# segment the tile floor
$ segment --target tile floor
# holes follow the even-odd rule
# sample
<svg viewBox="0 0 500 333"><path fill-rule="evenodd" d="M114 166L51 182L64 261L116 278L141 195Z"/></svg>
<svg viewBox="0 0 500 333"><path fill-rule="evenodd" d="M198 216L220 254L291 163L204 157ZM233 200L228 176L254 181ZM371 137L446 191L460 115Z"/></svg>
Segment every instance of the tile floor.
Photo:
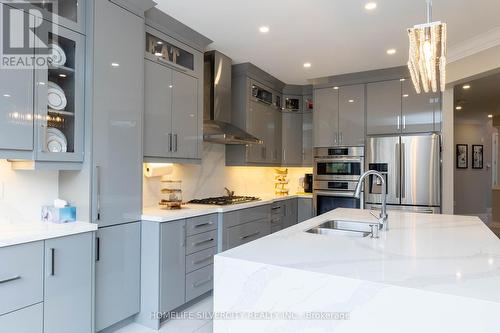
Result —
<svg viewBox="0 0 500 333"><path fill-rule="evenodd" d="M213 333L212 320L193 319L195 320L183 319L173 319L164 323L158 331L150 329L138 324L133 323L118 330L114 333ZM187 312L213 312L213 297L210 296L193 305L185 310Z"/></svg>

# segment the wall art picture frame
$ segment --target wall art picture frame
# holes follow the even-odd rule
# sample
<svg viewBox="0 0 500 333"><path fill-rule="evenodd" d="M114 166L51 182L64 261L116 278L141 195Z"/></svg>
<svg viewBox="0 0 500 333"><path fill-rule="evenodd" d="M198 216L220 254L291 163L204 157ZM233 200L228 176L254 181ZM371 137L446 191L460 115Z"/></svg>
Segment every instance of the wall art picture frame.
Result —
<svg viewBox="0 0 500 333"><path fill-rule="evenodd" d="M457 144L456 147L456 168L459 169L467 169L468 167L468 145L466 144Z"/></svg>
<svg viewBox="0 0 500 333"><path fill-rule="evenodd" d="M475 169L483 169L483 153L484 149L483 145L472 145L472 168Z"/></svg>

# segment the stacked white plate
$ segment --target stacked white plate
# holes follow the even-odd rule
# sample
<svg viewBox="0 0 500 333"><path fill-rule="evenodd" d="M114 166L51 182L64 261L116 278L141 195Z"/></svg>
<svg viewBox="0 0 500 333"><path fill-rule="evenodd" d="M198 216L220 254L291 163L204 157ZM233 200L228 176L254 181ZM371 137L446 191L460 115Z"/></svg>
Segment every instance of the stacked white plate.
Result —
<svg viewBox="0 0 500 333"><path fill-rule="evenodd" d="M50 61L53 65L60 66L64 66L66 62L66 55L64 51L58 44L54 43L50 43L48 46L50 51Z"/></svg>
<svg viewBox="0 0 500 333"><path fill-rule="evenodd" d="M48 152L56 153L59 152L67 152L67 140L65 136L59 129L51 127L47 127L46 138L46 144Z"/></svg>
<svg viewBox="0 0 500 333"><path fill-rule="evenodd" d="M48 85L48 106L53 109L59 111L64 110L67 105L67 100L65 94L63 90L60 86L55 83L49 80Z"/></svg>

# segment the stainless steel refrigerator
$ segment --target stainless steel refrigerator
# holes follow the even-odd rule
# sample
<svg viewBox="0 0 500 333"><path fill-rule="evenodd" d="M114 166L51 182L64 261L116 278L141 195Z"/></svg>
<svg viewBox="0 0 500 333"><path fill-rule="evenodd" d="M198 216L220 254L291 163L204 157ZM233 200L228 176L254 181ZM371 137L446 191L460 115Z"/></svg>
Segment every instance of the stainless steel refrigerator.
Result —
<svg viewBox="0 0 500 333"><path fill-rule="evenodd" d="M425 135L415 135L376 137L369 137L367 141L365 161L366 161L366 170L376 170L384 174L386 181L387 199L388 209L406 210L429 213L441 213L441 144L439 134L427 134ZM365 197L366 209L379 208L381 201L381 184L377 177L371 176L365 184Z"/></svg>

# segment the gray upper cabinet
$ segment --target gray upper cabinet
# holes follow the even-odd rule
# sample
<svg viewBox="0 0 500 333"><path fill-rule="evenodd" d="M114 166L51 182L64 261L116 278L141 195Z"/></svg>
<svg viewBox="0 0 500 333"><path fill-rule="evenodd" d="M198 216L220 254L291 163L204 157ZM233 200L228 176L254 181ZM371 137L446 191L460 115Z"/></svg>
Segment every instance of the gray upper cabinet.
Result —
<svg viewBox="0 0 500 333"><path fill-rule="evenodd" d="M92 291L93 257L92 253L93 233L85 233L72 236L45 240L45 272L44 295L44 332L59 333L71 332L76 333L93 333L92 320Z"/></svg>
<svg viewBox="0 0 500 333"><path fill-rule="evenodd" d="M144 126L147 130L144 131L144 156L153 157L171 157L172 145L173 140L171 124L172 120L172 69L147 59L145 61L145 105Z"/></svg>
<svg viewBox="0 0 500 333"><path fill-rule="evenodd" d="M252 144L248 145L246 153L246 160L251 163L265 163L267 158L266 140L264 139L267 135L266 126L263 126L263 120L271 121L267 118L269 114L268 110L268 106L260 102L253 100L249 100L249 111L247 117L247 131L258 138L265 141L263 144Z"/></svg>
<svg viewBox="0 0 500 333"><path fill-rule="evenodd" d="M172 116L173 148L172 157L177 158L194 159L199 158L198 145L202 139L200 133L203 129L199 126L198 101L198 79L173 70Z"/></svg>
<svg viewBox="0 0 500 333"><path fill-rule="evenodd" d="M95 321L96 331L99 331L133 315L140 311L140 274L141 264L140 260L141 242L140 222L136 222L99 229L97 233L96 245L95 282Z"/></svg>
<svg viewBox="0 0 500 333"><path fill-rule="evenodd" d="M401 128L403 133L408 133L431 132L435 130L434 126L435 118L434 110L436 105L436 99L439 99L439 93L425 93L417 94L411 80L407 78L402 84L402 113Z"/></svg>
<svg viewBox="0 0 500 333"><path fill-rule="evenodd" d="M186 220L175 221L161 224L160 237L160 310L166 312L171 311L185 303L185 293L186 247L185 241L186 233Z"/></svg>
<svg viewBox="0 0 500 333"><path fill-rule="evenodd" d="M371 83L367 84L367 135L386 134L391 134L400 132L401 128L401 105L402 101L401 90L401 80L396 80L386 81Z"/></svg>
<svg viewBox="0 0 500 333"><path fill-rule="evenodd" d="M146 50L145 59L145 106L144 129L144 160L149 161L173 160L194 161L201 159L202 123L201 104L200 99L202 95L200 91L200 78L195 76L196 72L183 67L153 56ZM190 55L196 59L200 57L200 52L194 52ZM149 33L148 38L157 38Z"/></svg>
<svg viewBox="0 0 500 333"><path fill-rule="evenodd" d="M303 164L303 114L301 113L284 112L282 115L282 152L282 165L299 166Z"/></svg>
<svg viewBox="0 0 500 333"><path fill-rule="evenodd" d="M142 126L144 103L144 45L145 41L144 19L108 1L95 1L95 8L93 116L93 206L94 220L98 222L100 227L140 220L142 209Z"/></svg>
<svg viewBox="0 0 500 333"><path fill-rule="evenodd" d="M305 166L312 167L313 163L313 155L312 151L313 147L313 112L305 112L302 117L303 118L302 129L303 133L302 140L302 165Z"/></svg>
<svg viewBox="0 0 500 333"><path fill-rule="evenodd" d="M364 145L365 139L365 84L357 85L345 86L339 87L339 144L346 146L355 146Z"/></svg>
<svg viewBox="0 0 500 333"><path fill-rule="evenodd" d="M338 89L328 88L314 89L314 98L315 108L313 117L314 127L314 147L330 147L339 143L338 123L339 117L339 96Z"/></svg>

